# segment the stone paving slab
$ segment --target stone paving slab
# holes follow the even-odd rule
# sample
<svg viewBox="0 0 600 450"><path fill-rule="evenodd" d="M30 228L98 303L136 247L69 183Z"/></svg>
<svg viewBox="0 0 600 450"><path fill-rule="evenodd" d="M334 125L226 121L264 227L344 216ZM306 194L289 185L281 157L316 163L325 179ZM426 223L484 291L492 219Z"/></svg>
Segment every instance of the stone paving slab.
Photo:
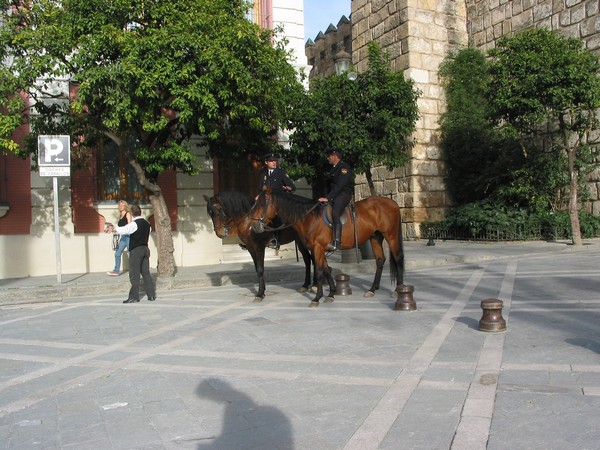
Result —
<svg viewBox="0 0 600 450"><path fill-rule="evenodd" d="M272 281L265 302L253 304L253 285L228 285L162 290L157 301L123 306L120 292L64 297L61 302L0 306L0 449L133 449L272 449L596 449L600 440L600 264L600 253L587 249L580 251L535 252L461 263L408 269L405 281L415 286L416 312L395 311L389 277L384 275L380 292L369 300L361 295L373 276L367 272L350 272L353 295L336 297L336 302L308 309L311 294L298 294L296 281ZM498 334L479 331L480 303L486 297L503 299L507 330Z"/></svg>

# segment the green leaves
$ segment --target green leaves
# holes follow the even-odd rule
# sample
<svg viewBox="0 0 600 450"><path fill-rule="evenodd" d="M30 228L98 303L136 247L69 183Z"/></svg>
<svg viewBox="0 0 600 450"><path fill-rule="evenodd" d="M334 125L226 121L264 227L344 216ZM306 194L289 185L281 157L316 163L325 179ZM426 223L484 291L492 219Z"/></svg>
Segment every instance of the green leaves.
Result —
<svg viewBox="0 0 600 450"><path fill-rule="evenodd" d="M289 171L295 177L305 176L312 182L320 178L324 171L328 171L323 152L326 147L340 147L344 152L344 159L353 165L357 173L369 173L373 164L384 164L391 169L405 164L409 158L408 154L414 143L411 138L418 116L417 100L419 93L409 78L405 80L403 74L391 71L388 55L383 54L376 42L369 45L369 62L367 71L358 75L356 80L352 81L345 74L332 76L322 80L314 79L302 105L298 108L292 125L295 131L291 138L293 144L290 151L292 159L299 163Z"/></svg>
<svg viewBox="0 0 600 450"><path fill-rule="evenodd" d="M583 47L582 41L572 38L567 38L545 29L536 29L519 33L512 37L506 37L499 40L497 47L489 52L492 59L490 65L491 80L490 85L492 104L497 115L523 132L532 132L541 121L552 120L580 109L591 110L600 107L600 80L598 76L600 65L597 57Z"/></svg>
<svg viewBox="0 0 600 450"><path fill-rule="evenodd" d="M1 91L7 98L19 91L27 92L33 100L47 102L58 94L52 82L45 87L37 80L66 78L74 88L71 109L44 111L70 128L62 131L79 135L81 130L120 140L138 140L140 154L131 156L147 165L147 172L158 173L169 168L176 168L192 174L193 157L183 142L193 134L203 134L212 157L232 158L269 145L273 130L289 122L292 104L302 90L294 69L288 62L286 53L270 30L262 30L246 19L247 3L239 0L190 0L183 2L136 0L36 0L30 9L15 10L11 15L2 12L7 27L0 29L0 46L10 64L0 84ZM8 137L16 121L1 119L0 136ZM53 120L36 122L36 126L49 125ZM29 120L24 109L20 120ZM8 7L11 2L4 0L0 5ZM66 114L77 120L65 121Z"/></svg>

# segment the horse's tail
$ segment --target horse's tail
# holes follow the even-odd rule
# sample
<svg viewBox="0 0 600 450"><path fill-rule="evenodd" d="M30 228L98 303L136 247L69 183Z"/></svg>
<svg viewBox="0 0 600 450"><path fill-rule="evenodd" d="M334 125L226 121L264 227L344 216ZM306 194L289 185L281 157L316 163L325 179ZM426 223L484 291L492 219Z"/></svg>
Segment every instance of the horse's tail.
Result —
<svg viewBox="0 0 600 450"><path fill-rule="evenodd" d="M397 239L398 245L396 254L394 254L391 245L389 256L390 275L392 284L396 283L396 285L401 285L405 282L403 281L405 266L404 259L403 242L402 221L400 215L398 224Z"/></svg>

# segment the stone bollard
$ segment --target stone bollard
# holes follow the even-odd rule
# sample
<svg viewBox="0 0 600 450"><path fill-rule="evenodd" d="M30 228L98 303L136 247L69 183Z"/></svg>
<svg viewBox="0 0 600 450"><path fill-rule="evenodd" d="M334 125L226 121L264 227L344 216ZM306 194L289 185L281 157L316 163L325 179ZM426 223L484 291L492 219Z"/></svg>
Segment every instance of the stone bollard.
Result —
<svg viewBox="0 0 600 450"><path fill-rule="evenodd" d="M394 309L395 310L411 311L417 309L416 304L413 297L414 287L413 285L400 285L396 288L397 298Z"/></svg>
<svg viewBox="0 0 600 450"><path fill-rule="evenodd" d="M481 301L481 307L483 311L483 315L479 323L479 328L481 331L496 332L506 330L506 323L502 315L503 302L497 299L489 298Z"/></svg>
<svg viewBox="0 0 600 450"><path fill-rule="evenodd" d="M336 288L335 295L339 295L343 296L352 294L352 290L349 286L349 282L350 278L347 274L339 274L335 276L336 284Z"/></svg>

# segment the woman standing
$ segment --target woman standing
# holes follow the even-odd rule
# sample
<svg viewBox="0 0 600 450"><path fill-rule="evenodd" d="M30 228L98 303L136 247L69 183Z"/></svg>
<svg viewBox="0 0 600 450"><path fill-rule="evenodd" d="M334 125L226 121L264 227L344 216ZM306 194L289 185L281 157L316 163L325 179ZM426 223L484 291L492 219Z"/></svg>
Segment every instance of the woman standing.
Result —
<svg viewBox="0 0 600 450"><path fill-rule="evenodd" d="M111 271L107 272L107 274L113 276L117 276L120 274L121 258L123 251L128 247L130 238L128 235L120 236L118 246L115 251L115 268ZM132 217L128 203L124 200L120 200L118 204L119 217L118 224L119 227L123 227L132 221Z"/></svg>

